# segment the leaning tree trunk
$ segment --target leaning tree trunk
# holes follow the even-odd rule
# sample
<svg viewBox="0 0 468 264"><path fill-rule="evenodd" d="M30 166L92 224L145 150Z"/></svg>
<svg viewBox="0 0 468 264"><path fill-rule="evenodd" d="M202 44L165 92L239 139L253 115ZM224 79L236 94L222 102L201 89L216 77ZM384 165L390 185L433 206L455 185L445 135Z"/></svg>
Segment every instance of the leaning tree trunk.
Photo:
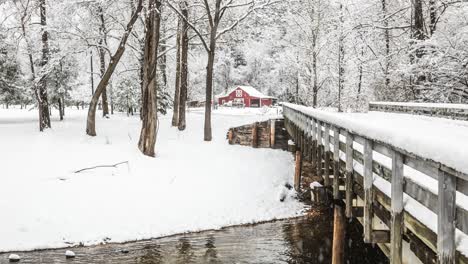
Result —
<svg viewBox="0 0 468 264"><path fill-rule="evenodd" d="M46 72L45 75L41 77L39 84L38 100L39 116L39 126L41 132L46 128L51 128L49 105L48 100L47 87ZM40 12L42 31L42 55L41 66L43 67L48 64L49 58L48 33L46 29L47 25L46 14L46 9L45 0L40 0Z"/></svg>
<svg viewBox="0 0 468 264"><path fill-rule="evenodd" d="M176 42L177 40L176 46L177 50L176 61L176 71L175 90L173 108L172 126L178 126L179 122L179 113L180 91L180 70L181 66L180 65L181 35L181 26L183 18L182 20L179 16L178 29L177 35Z"/></svg>
<svg viewBox="0 0 468 264"><path fill-rule="evenodd" d="M157 132L157 80L156 76L157 70L157 63L158 47L160 35L160 14L159 12L161 3L160 0L149 0L150 11L146 20L146 33L145 42L144 61L142 105L144 115L142 117L142 127L138 147L144 155L155 157L155 147Z"/></svg>
<svg viewBox="0 0 468 264"><path fill-rule="evenodd" d="M95 123L96 110L99 98L103 92L106 88L111 77L125 50L126 43L136 21L142 9L142 0L138 0L138 6L135 12L133 13L131 18L127 25L126 30L115 53L111 58L107 69L98 85L94 94L91 100L88 112L86 133L91 136L96 136Z"/></svg>
<svg viewBox="0 0 468 264"><path fill-rule="evenodd" d="M99 48L98 46L100 65L100 69L101 77L102 79L104 75L106 70L105 53L104 45L108 46L107 45L106 35L107 35L106 31L105 22L102 6L100 5L98 6L98 10L100 21L100 30L99 28L100 33ZM104 89L101 96L102 102L103 117L108 117L109 115L109 110L107 94L107 88L104 88Z"/></svg>
<svg viewBox="0 0 468 264"><path fill-rule="evenodd" d="M189 43L188 32L189 26L187 22L183 19L181 28L180 51L180 91L179 110L178 129L181 131L185 130L186 126L186 107L188 84L188 47ZM182 15L188 19L188 5L186 1L182 1L181 4L181 9Z"/></svg>

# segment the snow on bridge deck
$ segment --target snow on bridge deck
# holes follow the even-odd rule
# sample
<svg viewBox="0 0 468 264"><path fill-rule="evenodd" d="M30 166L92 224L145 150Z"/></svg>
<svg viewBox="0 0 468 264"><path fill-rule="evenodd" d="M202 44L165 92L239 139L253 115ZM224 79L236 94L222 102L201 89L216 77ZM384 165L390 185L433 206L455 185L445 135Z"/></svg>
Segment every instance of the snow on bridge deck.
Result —
<svg viewBox="0 0 468 264"><path fill-rule="evenodd" d="M463 173L468 174L468 122L429 117L416 115L396 113L379 112L357 113L342 113L319 110L308 107L285 103L284 105L315 117L325 122L330 123L345 128L353 133L361 135L374 140L380 141L407 151L424 158L439 162L456 170Z"/></svg>

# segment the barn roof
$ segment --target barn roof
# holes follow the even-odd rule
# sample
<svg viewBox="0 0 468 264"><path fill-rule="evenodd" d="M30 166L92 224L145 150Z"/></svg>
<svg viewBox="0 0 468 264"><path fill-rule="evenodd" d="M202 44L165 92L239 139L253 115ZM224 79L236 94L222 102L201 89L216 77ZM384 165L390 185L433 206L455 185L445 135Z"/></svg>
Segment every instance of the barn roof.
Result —
<svg viewBox="0 0 468 264"><path fill-rule="evenodd" d="M240 88L252 97L263 98L273 98L275 97L265 95L253 87L251 86L236 86L230 90L226 93L225 93L218 95L218 99L220 97L225 97L227 96L237 89Z"/></svg>

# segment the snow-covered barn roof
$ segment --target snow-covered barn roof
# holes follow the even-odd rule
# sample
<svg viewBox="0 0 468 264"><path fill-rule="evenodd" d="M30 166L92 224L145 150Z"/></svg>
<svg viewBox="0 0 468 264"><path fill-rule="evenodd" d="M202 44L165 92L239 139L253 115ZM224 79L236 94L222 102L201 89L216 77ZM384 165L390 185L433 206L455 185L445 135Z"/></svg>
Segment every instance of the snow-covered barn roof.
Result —
<svg viewBox="0 0 468 264"><path fill-rule="evenodd" d="M263 98L273 98L275 97L265 95L253 87L251 86L236 86L230 90L226 93L219 94L217 97L219 98L221 97L225 97L232 93L234 91L239 88L246 92L248 94L252 97Z"/></svg>

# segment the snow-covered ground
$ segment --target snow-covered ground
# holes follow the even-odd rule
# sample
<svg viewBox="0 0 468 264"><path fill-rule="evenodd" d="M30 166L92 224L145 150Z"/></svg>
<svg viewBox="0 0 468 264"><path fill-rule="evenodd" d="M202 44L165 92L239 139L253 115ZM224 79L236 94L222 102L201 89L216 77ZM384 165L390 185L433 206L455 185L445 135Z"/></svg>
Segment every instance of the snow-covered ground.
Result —
<svg viewBox="0 0 468 264"><path fill-rule="evenodd" d="M97 118L97 138L84 135L86 111L67 109L66 121L59 122L54 115L53 128L43 133L38 132L37 112L17 109L0 109L0 116L0 211L2 215L0 222L0 251L23 250L74 245L78 243L91 244L103 242L118 242L162 236L191 231L195 231L296 216L302 213L303 205L293 198L294 191L285 191L284 183L292 181L293 169L293 156L284 151L227 145L226 134L227 128L266 119L277 114L276 108L267 112L261 109L218 109L213 116L213 142L203 142L203 111L199 109L191 110L187 118L187 129L184 133L170 127L171 115L161 116L157 148L157 158L142 157L137 147L140 125L138 117L129 117L119 114L108 120ZM128 162L113 168L102 168L73 173L78 170L99 165L115 164L120 162ZM278 195L287 192L287 199L280 203Z"/></svg>

